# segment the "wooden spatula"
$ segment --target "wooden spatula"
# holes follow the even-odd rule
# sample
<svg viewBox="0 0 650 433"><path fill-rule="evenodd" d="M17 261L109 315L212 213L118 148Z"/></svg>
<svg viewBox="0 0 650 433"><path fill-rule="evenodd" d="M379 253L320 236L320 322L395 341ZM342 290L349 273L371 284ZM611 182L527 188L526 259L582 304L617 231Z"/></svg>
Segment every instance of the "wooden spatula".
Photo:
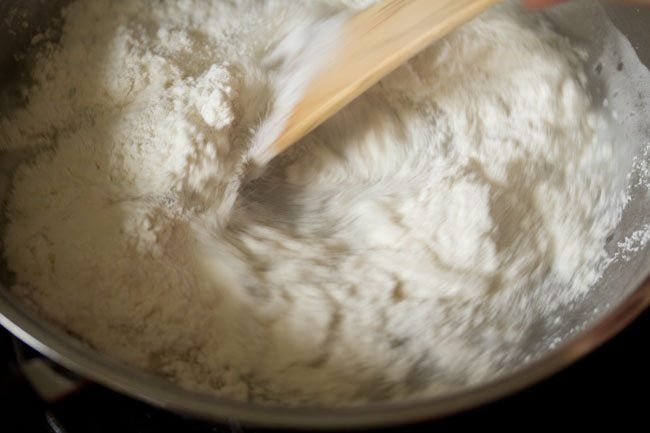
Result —
<svg viewBox="0 0 650 433"><path fill-rule="evenodd" d="M301 66L300 62L293 62L294 67L305 69L305 74L295 71L294 76L306 82L291 102L275 110L260 130L252 147L251 162L258 167L263 167L273 158L315 128L389 73L432 43L499 1L497 0L385 0L373 6L347 18L337 27L331 27L334 34L322 33L314 40L304 41L305 47L300 56L308 60ZM295 80L289 79L285 84L294 95L297 91ZM314 61L320 54L324 56L321 63L314 72ZM317 39L326 39L328 53L318 53L323 49L323 40ZM284 89L278 89L279 95Z"/></svg>

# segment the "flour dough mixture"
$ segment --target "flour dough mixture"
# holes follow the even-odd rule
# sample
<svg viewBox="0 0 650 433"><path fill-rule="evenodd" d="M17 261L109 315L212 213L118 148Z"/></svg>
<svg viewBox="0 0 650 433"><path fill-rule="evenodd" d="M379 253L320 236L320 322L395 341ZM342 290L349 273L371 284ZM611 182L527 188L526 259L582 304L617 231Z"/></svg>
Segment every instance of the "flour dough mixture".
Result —
<svg viewBox="0 0 650 433"><path fill-rule="evenodd" d="M4 148L39 148L35 156L17 171L7 211L6 258L17 279L13 290L54 322L101 351L191 388L244 400L291 403L346 403L428 396L487 380L520 363L520 349L539 320L585 293L597 278L606 238L620 215L621 202L612 196L610 163L614 145L597 139L604 116L593 109L586 91L581 54L539 19L509 4L488 12L396 71L273 163L264 176L239 188L235 180L252 138L273 105L277 65L264 57L296 25L347 8L365 7L370 2L329 0L145 1L86 0L68 6L60 45L37 36L31 86L26 92L26 104L0 120L0 139Z"/></svg>

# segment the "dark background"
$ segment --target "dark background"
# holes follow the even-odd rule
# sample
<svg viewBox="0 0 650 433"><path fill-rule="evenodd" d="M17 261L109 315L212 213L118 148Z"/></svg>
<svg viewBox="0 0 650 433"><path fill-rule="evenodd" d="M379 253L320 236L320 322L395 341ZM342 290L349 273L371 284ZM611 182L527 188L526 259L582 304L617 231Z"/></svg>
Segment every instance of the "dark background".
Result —
<svg viewBox="0 0 650 433"><path fill-rule="evenodd" d="M600 430L613 423L616 427L615 431L650 431L650 400L648 396L650 381L650 311L647 311L622 333L593 353L569 368L544 382L516 395L479 409L444 420L388 430L384 432L404 432L502 430L528 431L532 429L556 430L572 427L581 429L594 428ZM47 405L36 397L17 370L10 335L0 327L0 432L13 433L83 433L214 432L257 432L261 430L243 428L236 423L221 426L211 425L185 419L121 396L98 386L91 386L59 403Z"/></svg>

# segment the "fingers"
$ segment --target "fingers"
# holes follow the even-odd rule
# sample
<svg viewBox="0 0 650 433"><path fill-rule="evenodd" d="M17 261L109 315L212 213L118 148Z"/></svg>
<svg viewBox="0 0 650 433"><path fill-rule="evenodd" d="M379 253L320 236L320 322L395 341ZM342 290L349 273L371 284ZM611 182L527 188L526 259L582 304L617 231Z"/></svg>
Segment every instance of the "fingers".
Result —
<svg viewBox="0 0 650 433"><path fill-rule="evenodd" d="M567 2L569 0L523 0L523 3L528 7L532 9L540 9L558 4ZM646 5L650 6L650 0L619 0L619 3L627 3L641 5Z"/></svg>
<svg viewBox="0 0 650 433"><path fill-rule="evenodd" d="M524 4L528 7L532 9L540 9L565 2L569 0L524 0Z"/></svg>

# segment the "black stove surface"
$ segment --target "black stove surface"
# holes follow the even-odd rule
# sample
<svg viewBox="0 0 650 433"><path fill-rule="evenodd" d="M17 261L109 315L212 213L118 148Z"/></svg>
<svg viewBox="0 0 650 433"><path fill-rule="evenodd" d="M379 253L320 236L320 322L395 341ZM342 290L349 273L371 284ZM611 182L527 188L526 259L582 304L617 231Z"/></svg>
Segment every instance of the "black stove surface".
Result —
<svg viewBox="0 0 650 433"><path fill-rule="evenodd" d="M518 394L482 408L443 420L391 429L383 432L470 431L500 429L524 431L531 429L556 429L573 425L581 428L596 427L600 428L615 421L618 431L648 431L650 368L650 313L649 310L625 331L597 351L561 373L538 385ZM54 403L45 403L37 395L18 369L11 336L0 327L0 432L13 433L152 433L181 432L185 433L260 432L264 430L245 428L235 421L222 425L215 425L184 418L125 397L96 385L88 386Z"/></svg>

